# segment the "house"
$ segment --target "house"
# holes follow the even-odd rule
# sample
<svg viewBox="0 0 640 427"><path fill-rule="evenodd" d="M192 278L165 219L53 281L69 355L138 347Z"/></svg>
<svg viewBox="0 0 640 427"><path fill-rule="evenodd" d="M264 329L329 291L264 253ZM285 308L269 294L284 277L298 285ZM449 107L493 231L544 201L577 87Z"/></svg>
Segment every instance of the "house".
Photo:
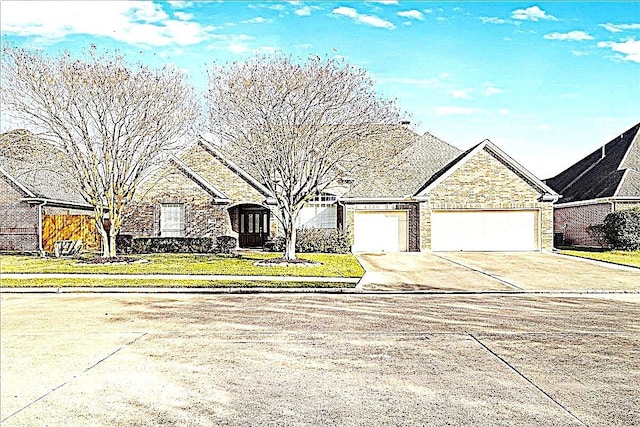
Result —
<svg viewBox="0 0 640 427"><path fill-rule="evenodd" d="M608 213L640 206L640 122L628 130L610 141L554 177L546 180L547 185L563 196L554 207L554 231L558 237L556 244L563 245L590 246L600 246L599 240L588 232L588 226L602 223Z"/></svg>
<svg viewBox="0 0 640 427"><path fill-rule="evenodd" d="M552 203L559 197L556 193L492 143L484 141L464 152L427 133L421 137L407 131L408 145L387 166L345 179L312 200L301 210L299 227L345 228L353 238L353 250L381 252L410 251L488 250L496 251L551 249L553 244ZM139 236L183 236L188 237L232 235L238 238L240 247L258 247L278 233L279 227L272 214L275 204L267 189L248 170L241 158L227 159L216 147L200 140L181 156L172 158L168 164L153 173L140 186L131 216L125 219L122 232Z"/></svg>
<svg viewBox="0 0 640 427"><path fill-rule="evenodd" d="M92 216L93 210L73 188L72 180L66 173L67 167L62 159L53 148L25 130L14 130L0 135L0 250L33 252L38 251L53 251L55 240L82 240L85 248L100 249L100 238L95 228Z"/></svg>

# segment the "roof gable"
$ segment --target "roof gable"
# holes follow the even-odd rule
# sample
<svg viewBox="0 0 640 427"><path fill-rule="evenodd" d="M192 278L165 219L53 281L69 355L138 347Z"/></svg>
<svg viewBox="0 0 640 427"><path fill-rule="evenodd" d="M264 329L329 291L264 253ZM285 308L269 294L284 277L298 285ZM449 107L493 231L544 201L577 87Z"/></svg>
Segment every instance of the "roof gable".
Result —
<svg viewBox="0 0 640 427"><path fill-rule="evenodd" d="M640 171L640 122L633 127L604 145L554 177L546 180L547 184L559 193L563 195L560 203L565 203L617 196L633 196L633 191L627 195L627 189L633 189L631 182L623 183L623 179L626 170ZM630 180L636 174L630 174Z"/></svg>
<svg viewBox="0 0 640 427"><path fill-rule="evenodd" d="M432 190L436 188L456 171L462 167L473 158L483 151L487 152L515 174L543 197L544 200L553 200L558 199L559 195L489 140L486 140L470 148L444 167L436 174L429 179L416 193L416 198L426 198Z"/></svg>

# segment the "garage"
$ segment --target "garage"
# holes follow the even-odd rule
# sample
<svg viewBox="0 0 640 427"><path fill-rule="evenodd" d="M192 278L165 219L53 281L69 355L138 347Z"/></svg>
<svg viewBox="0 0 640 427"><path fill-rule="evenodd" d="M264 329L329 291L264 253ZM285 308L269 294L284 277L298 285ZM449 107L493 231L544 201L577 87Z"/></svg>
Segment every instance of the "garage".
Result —
<svg viewBox="0 0 640 427"><path fill-rule="evenodd" d="M358 211L354 213L354 243L352 249L355 252L400 252L407 251L408 234L407 223L407 211Z"/></svg>
<svg viewBox="0 0 640 427"><path fill-rule="evenodd" d="M431 217L432 251L530 251L539 249L538 237L538 210L452 210L450 211L433 211Z"/></svg>

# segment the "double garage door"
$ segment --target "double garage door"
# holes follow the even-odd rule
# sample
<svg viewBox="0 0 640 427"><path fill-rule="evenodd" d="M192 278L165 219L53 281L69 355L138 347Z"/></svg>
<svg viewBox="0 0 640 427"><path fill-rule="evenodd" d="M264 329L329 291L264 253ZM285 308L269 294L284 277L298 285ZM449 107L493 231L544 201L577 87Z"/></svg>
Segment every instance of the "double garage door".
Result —
<svg viewBox="0 0 640 427"><path fill-rule="evenodd" d="M468 211L436 211L432 213L431 222L432 251L529 251L538 249L538 216L536 210L475 211Z"/></svg>
<svg viewBox="0 0 640 427"><path fill-rule="evenodd" d="M530 251L539 249L539 241L538 210L451 210L449 211L433 211L431 217L431 250L436 251ZM396 252L407 251L408 234L407 211L357 211L354 215L354 252Z"/></svg>

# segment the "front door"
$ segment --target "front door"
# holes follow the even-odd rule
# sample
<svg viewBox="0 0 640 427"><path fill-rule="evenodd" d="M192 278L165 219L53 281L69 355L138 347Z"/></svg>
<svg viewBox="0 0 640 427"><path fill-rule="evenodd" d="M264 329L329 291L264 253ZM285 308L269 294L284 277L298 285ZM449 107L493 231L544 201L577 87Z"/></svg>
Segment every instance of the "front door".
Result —
<svg viewBox="0 0 640 427"><path fill-rule="evenodd" d="M239 246L244 248L257 247L262 247L269 236L269 211L265 209L241 209L239 217Z"/></svg>

